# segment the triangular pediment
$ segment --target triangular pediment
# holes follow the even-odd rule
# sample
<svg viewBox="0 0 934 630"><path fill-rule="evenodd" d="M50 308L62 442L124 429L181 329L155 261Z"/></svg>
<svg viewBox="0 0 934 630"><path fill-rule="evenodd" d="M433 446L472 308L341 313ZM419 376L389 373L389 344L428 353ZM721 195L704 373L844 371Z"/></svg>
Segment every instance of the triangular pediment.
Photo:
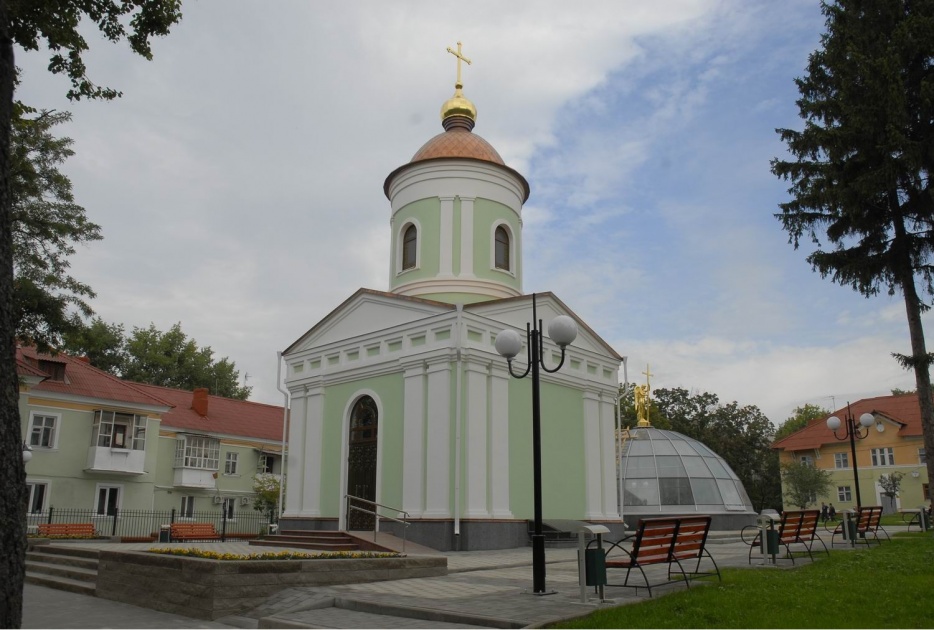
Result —
<svg viewBox="0 0 934 630"><path fill-rule="evenodd" d="M546 334L549 322L560 314L572 317L578 323L578 335L572 346L610 357L621 361L622 357L575 313L553 294L546 292L535 295L537 318L541 320ZM533 318L533 295L524 295L516 297L465 305L465 311L510 325L520 330L524 330L527 323L531 323Z"/></svg>
<svg viewBox="0 0 934 630"><path fill-rule="evenodd" d="M454 311L455 307L450 304L367 289L360 289L326 316L286 349L283 354L287 355L310 348L318 347L387 329L412 323L432 316Z"/></svg>

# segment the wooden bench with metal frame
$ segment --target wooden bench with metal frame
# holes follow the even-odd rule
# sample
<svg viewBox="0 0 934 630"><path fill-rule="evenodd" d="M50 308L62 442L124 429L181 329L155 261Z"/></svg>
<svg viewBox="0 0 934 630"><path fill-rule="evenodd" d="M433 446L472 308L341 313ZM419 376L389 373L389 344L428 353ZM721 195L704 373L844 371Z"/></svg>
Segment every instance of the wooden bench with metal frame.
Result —
<svg viewBox="0 0 934 630"><path fill-rule="evenodd" d="M881 525L881 518L883 511L882 506L860 506L856 508L856 538L851 544L863 540L867 545L871 544L870 535L879 544L881 544L881 540L878 535L879 530L885 535L886 539L891 540L885 529ZM832 537L832 547L835 543L835 539L837 535L843 536L844 528L846 525L846 518L835 528Z"/></svg>
<svg viewBox="0 0 934 630"><path fill-rule="evenodd" d="M201 522L177 522L171 524L170 533L170 540L175 541L210 540L218 540L221 538L215 529L213 524Z"/></svg>
<svg viewBox="0 0 934 630"><path fill-rule="evenodd" d="M645 518L640 521L635 533L611 544L605 551L606 569L626 569L626 576L623 584L613 584L608 582L608 586L620 586L634 588L646 588L652 597L652 587L683 581L689 589L693 578L715 575L722 580L717 564L706 548L706 543L712 518L706 515ZM651 583L645 571L646 566L666 563L668 569L667 580L663 582ZM644 585L630 584L629 580L633 569L638 569L643 578ZM700 572L700 564L705 555L713 565L713 571ZM695 560L693 570L686 570L684 565ZM680 575L673 579L672 567L676 566ZM629 544L628 550L623 544Z"/></svg>
<svg viewBox="0 0 934 630"><path fill-rule="evenodd" d="M802 545L813 562L812 548L815 541L820 542L828 556L829 551L826 545L817 533L820 511L816 510L787 510L782 513L776 529L778 544L786 548L786 556L794 563L794 556L791 549L791 545ZM753 550L761 544L761 530L756 526L747 526L743 531L743 539L750 547L748 558L750 564ZM758 531L751 541L746 541L745 533L753 527Z"/></svg>
<svg viewBox="0 0 934 630"><path fill-rule="evenodd" d="M93 538L96 536L96 530L93 523L42 523L38 525L38 535L45 537Z"/></svg>

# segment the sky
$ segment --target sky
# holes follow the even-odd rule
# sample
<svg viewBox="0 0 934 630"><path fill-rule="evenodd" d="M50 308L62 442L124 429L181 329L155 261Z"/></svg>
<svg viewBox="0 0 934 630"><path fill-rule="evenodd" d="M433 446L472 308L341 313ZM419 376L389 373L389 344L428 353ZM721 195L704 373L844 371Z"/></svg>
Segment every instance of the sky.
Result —
<svg viewBox="0 0 934 630"><path fill-rule="evenodd" d="M95 83L121 90L124 97L111 102L68 102L68 79L47 73L48 51L15 53L23 73L16 97L37 108L73 112L73 121L54 130L73 139L75 154L63 167L90 219L102 226L103 240L78 248L71 272L98 292L91 305L104 321L166 330L179 321L185 334L235 362L255 401L278 404L277 355L359 288L389 289L390 206L381 189L386 176L441 130L439 108L453 93L457 62L445 49L463 41L465 94L479 109L475 130L530 182L531 196L523 210L524 292L553 292L627 359L629 381L643 382L650 364L653 388L680 387L759 408L777 424L806 402L837 410L848 401L914 387L913 376L899 367L890 353L911 351L901 296L866 298L813 272L806 261L810 242L795 251L775 216L790 186L770 173L770 160L787 156L775 128L801 128L794 79L802 75L825 27L817 0L639 0L440 3L436 2L202 0L183 2L183 20L155 44L152 62L133 55L126 43L110 44L86 23L88 73Z"/></svg>

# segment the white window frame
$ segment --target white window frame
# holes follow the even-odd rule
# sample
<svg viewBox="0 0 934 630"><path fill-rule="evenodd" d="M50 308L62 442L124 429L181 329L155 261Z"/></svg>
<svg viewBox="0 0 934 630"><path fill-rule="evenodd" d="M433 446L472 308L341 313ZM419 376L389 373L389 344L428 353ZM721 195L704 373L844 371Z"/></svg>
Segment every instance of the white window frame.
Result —
<svg viewBox="0 0 934 630"><path fill-rule="evenodd" d="M843 452L834 453L834 460L835 468L840 469L845 469L849 468L849 453Z"/></svg>
<svg viewBox="0 0 934 630"><path fill-rule="evenodd" d="M847 485L842 486L838 486L837 489L838 502L852 502L852 495L851 486Z"/></svg>
<svg viewBox="0 0 934 630"><path fill-rule="evenodd" d="M57 450L61 424L61 414L32 411L30 415L28 441L28 445L33 449ZM46 430L50 430L50 444L46 445L41 444L41 437ZM45 426L41 427L37 427L36 423L38 419L47 420L52 420L51 428ZM33 437L37 428L40 428L40 439L38 444L33 444Z"/></svg>
<svg viewBox="0 0 934 630"><path fill-rule="evenodd" d="M220 440L206 436L192 435L180 435L176 445L175 468L190 468L204 470L219 471Z"/></svg>
<svg viewBox="0 0 934 630"><path fill-rule="evenodd" d="M49 503L50 486L50 482L43 480L29 480L26 482L28 493L28 498L27 509L29 514L37 514L43 512ZM38 509L35 509L36 491L36 487L42 487L42 492L38 507Z"/></svg>
<svg viewBox="0 0 934 630"><path fill-rule="evenodd" d="M890 466L895 466L894 455L894 447L881 447L877 448L871 449L871 459L873 467Z"/></svg>
<svg viewBox="0 0 934 630"><path fill-rule="evenodd" d="M226 521L236 521L236 512L235 508L238 501L238 497L225 497L222 502L222 510L226 517Z"/></svg>
<svg viewBox="0 0 934 630"><path fill-rule="evenodd" d="M181 497L181 500L179 517L185 519L193 519L195 500L195 496L191 495L186 495Z"/></svg>
<svg viewBox="0 0 934 630"><path fill-rule="evenodd" d="M514 277L516 276L516 242L515 233L510 223L504 220L500 220L493 223L490 238L491 249L490 254L490 267L492 270L504 273ZM506 232L509 239L509 269L504 269L496 266L496 232L499 227L503 227Z"/></svg>
<svg viewBox="0 0 934 630"><path fill-rule="evenodd" d="M123 486L115 484L97 484L94 495L94 503L92 508L96 517L109 517L113 515L106 512L111 501L107 500L104 507L104 512L100 512L101 496L101 491L107 491L107 497L109 500L110 491L116 492L116 498L114 505L119 513L122 507Z"/></svg>
<svg viewBox="0 0 934 630"><path fill-rule="evenodd" d="M227 451L225 454L224 475L231 476L236 476L238 473L238 457L239 453L231 451Z"/></svg>
<svg viewBox="0 0 934 630"><path fill-rule="evenodd" d="M420 269L421 263L421 252L423 241L423 231L418 220L414 218L407 218L404 222L397 234L396 261L396 275L400 275ZM403 268L403 260L404 238L406 232L410 226L414 226L416 230L415 265L408 268Z"/></svg>
<svg viewBox="0 0 934 630"><path fill-rule="evenodd" d="M109 410L98 409L94 411L91 445L100 448L109 448L117 450L140 450L145 451L148 422L148 416L137 414L131 414ZM116 437L118 433L115 427L123 427L119 434L123 436L123 442L120 446L116 444Z"/></svg>
<svg viewBox="0 0 934 630"><path fill-rule="evenodd" d="M264 474L274 474L276 456L271 454L261 453L258 459L257 466L257 473Z"/></svg>
<svg viewBox="0 0 934 630"><path fill-rule="evenodd" d="M814 457L811 455L799 455L799 462L807 465L814 466Z"/></svg>
<svg viewBox="0 0 934 630"><path fill-rule="evenodd" d="M926 464L926 451L924 447L920 447L919 449L918 447L918 463L921 464Z"/></svg>

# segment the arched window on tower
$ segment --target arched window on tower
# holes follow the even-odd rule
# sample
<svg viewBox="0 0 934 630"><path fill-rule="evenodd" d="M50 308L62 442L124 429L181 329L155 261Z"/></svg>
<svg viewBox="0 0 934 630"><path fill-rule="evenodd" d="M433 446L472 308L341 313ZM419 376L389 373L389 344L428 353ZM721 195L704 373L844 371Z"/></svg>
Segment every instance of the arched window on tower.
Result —
<svg viewBox="0 0 934 630"><path fill-rule="evenodd" d="M402 270L415 268L417 257L417 229L414 224L408 226L403 235L402 248Z"/></svg>
<svg viewBox="0 0 934 630"><path fill-rule="evenodd" d="M495 229L495 268L510 271L510 240L508 231L501 225Z"/></svg>

